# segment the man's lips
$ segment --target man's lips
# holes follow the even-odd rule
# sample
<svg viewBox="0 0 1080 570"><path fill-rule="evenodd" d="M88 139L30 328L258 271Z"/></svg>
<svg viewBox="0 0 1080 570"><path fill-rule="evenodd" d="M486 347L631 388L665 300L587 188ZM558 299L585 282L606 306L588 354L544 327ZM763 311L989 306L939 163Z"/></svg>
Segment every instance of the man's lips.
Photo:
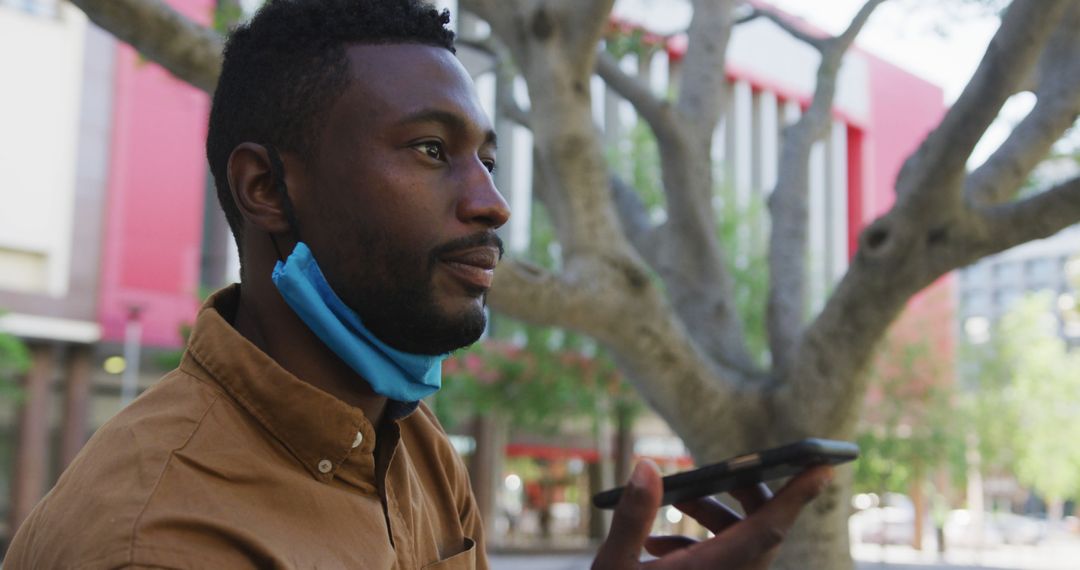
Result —
<svg viewBox="0 0 1080 570"><path fill-rule="evenodd" d="M500 257L499 249L495 247L483 246L451 252L442 256L438 259L461 280L474 287L484 289L490 288L493 279L494 271Z"/></svg>

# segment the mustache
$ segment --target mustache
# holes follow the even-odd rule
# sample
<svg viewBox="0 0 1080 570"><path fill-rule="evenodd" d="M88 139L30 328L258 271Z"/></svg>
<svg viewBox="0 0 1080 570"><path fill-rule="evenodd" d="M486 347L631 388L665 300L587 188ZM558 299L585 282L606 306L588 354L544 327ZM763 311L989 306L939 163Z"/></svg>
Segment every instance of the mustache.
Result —
<svg viewBox="0 0 1080 570"><path fill-rule="evenodd" d="M493 247L498 249L500 261L504 254L504 247L502 239L493 231L489 230L483 231L447 242L436 247L431 253L431 260L433 264L444 255L466 249L481 247Z"/></svg>

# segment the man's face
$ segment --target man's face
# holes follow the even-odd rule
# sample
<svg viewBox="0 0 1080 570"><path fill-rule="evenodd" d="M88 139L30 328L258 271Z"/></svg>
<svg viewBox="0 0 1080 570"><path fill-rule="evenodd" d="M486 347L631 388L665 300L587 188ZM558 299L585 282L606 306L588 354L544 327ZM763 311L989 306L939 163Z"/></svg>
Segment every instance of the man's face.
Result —
<svg viewBox="0 0 1080 570"><path fill-rule="evenodd" d="M348 48L352 83L331 109L312 164L308 164L310 187L297 198L296 208L303 234L331 286L381 340L402 351L435 355L468 345L478 339L485 326L484 299L502 248L493 230L508 220L509 208L494 186L490 171L495 161L494 136L490 121L480 107L470 76L447 49L414 44L358 45Z"/></svg>

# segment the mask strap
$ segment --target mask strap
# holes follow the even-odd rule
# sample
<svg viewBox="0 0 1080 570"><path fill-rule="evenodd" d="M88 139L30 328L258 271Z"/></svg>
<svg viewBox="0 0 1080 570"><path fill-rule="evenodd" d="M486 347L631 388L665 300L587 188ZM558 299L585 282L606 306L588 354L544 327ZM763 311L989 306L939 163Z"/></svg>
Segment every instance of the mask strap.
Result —
<svg viewBox="0 0 1080 570"><path fill-rule="evenodd" d="M300 241L299 232L299 227L287 188L284 176L284 166L279 154L274 146L268 143L263 145L267 150L270 163L272 177L275 188L281 196L285 215L290 227L296 238L297 243ZM270 234L270 238L280 260L286 261L273 234Z"/></svg>

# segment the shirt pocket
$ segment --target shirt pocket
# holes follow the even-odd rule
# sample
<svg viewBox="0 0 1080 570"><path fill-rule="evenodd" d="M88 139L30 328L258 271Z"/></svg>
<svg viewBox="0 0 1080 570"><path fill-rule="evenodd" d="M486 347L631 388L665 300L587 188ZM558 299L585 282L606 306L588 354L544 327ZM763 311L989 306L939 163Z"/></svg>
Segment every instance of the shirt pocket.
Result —
<svg viewBox="0 0 1080 570"><path fill-rule="evenodd" d="M423 567L423 570L471 570L476 568L476 546L475 541L466 537L464 540L464 550L445 559L435 562Z"/></svg>

